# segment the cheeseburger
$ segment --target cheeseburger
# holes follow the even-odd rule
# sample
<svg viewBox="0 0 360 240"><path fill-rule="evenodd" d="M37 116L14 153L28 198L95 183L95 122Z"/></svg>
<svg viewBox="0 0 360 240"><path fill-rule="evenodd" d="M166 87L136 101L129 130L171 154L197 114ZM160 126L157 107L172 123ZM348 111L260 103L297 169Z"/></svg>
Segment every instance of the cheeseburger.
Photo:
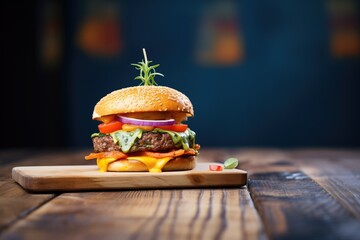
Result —
<svg viewBox="0 0 360 240"><path fill-rule="evenodd" d="M194 115L193 106L188 97L182 93L170 87L152 85L155 75L161 75L154 70L158 65L149 67L144 49L145 60L134 65L140 70L140 75L143 85L125 88L111 92L101 99L95 106L92 118L101 122L98 126L99 132L91 134L94 151L86 156L85 160L96 159L100 171L125 172L131 172L144 171L155 172L185 170L190 170L195 168L199 145L195 143L195 132L182 122ZM148 76L141 75L146 67L154 69L148 72Z"/></svg>

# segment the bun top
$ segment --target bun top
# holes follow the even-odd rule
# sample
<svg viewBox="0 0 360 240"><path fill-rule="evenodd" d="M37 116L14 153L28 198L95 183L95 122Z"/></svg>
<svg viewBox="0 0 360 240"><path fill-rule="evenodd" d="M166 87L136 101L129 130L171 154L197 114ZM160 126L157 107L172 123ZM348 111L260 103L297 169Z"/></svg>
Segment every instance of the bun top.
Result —
<svg viewBox="0 0 360 240"><path fill-rule="evenodd" d="M194 113L192 104L187 96L177 90L163 86L135 86L116 90L106 95L96 104L91 118L96 120L104 116L116 114L140 113L147 112L174 112L183 113L189 116L193 116Z"/></svg>

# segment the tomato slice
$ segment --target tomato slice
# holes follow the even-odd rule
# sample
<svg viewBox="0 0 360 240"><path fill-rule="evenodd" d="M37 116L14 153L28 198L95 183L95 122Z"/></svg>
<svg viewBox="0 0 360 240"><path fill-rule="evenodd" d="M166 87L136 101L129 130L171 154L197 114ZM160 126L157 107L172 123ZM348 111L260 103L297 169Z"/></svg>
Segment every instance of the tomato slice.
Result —
<svg viewBox="0 0 360 240"><path fill-rule="evenodd" d="M166 130L178 132L182 132L186 131L186 130L188 127L188 125L184 124L173 124L175 125L163 126L156 126L156 128L158 128Z"/></svg>
<svg viewBox="0 0 360 240"><path fill-rule="evenodd" d="M98 125L98 128L101 133L109 133L122 129L122 125L123 125L121 122L117 121L112 121L108 123L102 123Z"/></svg>
<svg viewBox="0 0 360 240"><path fill-rule="evenodd" d="M209 166L209 170L212 171L222 171L223 169L221 165L214 165L210 164Z"/></svg>

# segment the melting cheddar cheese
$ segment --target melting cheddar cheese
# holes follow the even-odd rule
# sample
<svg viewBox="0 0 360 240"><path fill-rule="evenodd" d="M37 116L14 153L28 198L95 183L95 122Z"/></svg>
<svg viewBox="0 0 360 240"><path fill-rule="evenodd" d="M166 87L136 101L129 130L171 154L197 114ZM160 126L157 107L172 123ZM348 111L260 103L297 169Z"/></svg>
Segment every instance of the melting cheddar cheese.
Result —
<svg viewBox="0 0 360 240"><path fill-rule="evenodd" d="M172 160L172 157L159 158L147 157L142 156L140 157L129 157L126 159L132 160L136 160L140 161L146 165L150 173L151 172L162 172L162 169L171 158Z"/></svg>
<svg viewBox="0 0 360 240"><path fill-rule="evenodd" d="M137 160L145 164L149 171L150 172L162 172L162 169L166 164L172 157L158 158L149 157L145 156L133 156L126 159L131 160ZM98 158L97 160L97 164L100 170L98 171L102 172L106 172L109 164L117 160L118 159L112 158ZM124 169L119 169L119 171L126 171L125 167Z"/></svg>
<svg viewBox="0 0 360 240"><path fill-rule="evenodd" d="M108 166L111 163L115 161L117 161L115 160L117 159L109 157L111 158L98 158L97 160L97 164L99 168L99 171L102 172L107 172Z"/></svg>

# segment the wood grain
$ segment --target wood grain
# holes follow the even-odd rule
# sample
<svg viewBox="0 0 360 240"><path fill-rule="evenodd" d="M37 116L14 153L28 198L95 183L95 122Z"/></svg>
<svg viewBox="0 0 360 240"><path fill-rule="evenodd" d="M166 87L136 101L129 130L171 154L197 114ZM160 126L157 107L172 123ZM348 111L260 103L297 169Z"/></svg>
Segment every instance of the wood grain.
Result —
<svg viewBox="0 0 360 240"><path fill-rule="evenodd" d="M19 186L11 179L11 170L13 166L22 162L23 159L29 158L37 156L38 152L26 150L22 151L16 150L10 150L6 151L2 151L0 155L0 201L0 232L5 229L13 223L25 216L42 204L54 197L54 194L36 195L29 194L25 191Z"/></svg>
<svg viewBox="0 0 360 240"><path fill-rule="evenodd" d="M333 197L346 209L355 217L360 220L360 151L331 151L329 150L325 151L313 150L309 156L309 151L298 151L293 154L293 158L300 170L307 174L323 188Z"/></svg>
<svg viewBox="0 0 360 240"><path fill-rule="evenodd" d="M244 186L247 181L247 174L245 171L236 169L228 169L221 171L209 171L209 165L214 163L198 163L195 169L187 171L175 171L158 173L140 172L99 172L97 165L91 166L78 165L74 166L37 166L17 167L13 168L13 179L27 190L40 192L41 191L69 191L92 190L136 189L178 188L201 187L235 187Z"/></svg>
<svg viewBox="0 0 360 240"><path fill-rule="evenodd" d="M264 239L265 237L259 217L252 203L246 188L241 189L194 189L172 190L150 190L136 191L69 193L63 194L48 203L24 219L16 223L2 236L6 239L20 239L30 236L34 239L44 239L51 235L59 239Z"/></svg>
<svg viewBox="0 0 360 240"><path fill-rule="evenodd" d="M88 163L82 159L86 151L78 151L74 153L73 151L44 151L24 149L24 150L15 149L15 150L0 151L0 221L0 232L18 220L23 218L56 196L54 193L46 194L30 194L22 189L22 188L11 179L12 168L18 165L53 165L60 162L64 164L79 164L79 162L83 162Z"/></svg>
<svg viewBox="0 0 360 240"><path fill-rule="evenodd" d="M356 154L351 153L352 159L348 161L334 161L334 151L293 151L289 150L278 153L273 150L264 150L258 151L244 150L238 154L241 159L248 159L242 163L242 168L247 169L249 173L249 189L253 200L265 225L266 232L270 239L308 239L312 238L331 239L354 239L360 226L358 219L359 197L359 191L358 173L360 158L355 158ZM346 156L345 152L341 151L336 156Z"/></svg>
<svg viewBox="0 0 360 240"><path fill-rule="evenodd" d="M0 199L5 207L1 213L4 228L0 234L0 239L41 239L46 238L75 239L198 239L358 239L360 200L359 186L360 160L360 151L351 149L287 149L215 148L202 150L199 156L199 162L215 161L220 163L229 157L236 157L240 160L239 168L248 171L248 188L221 188L132 190L98 192L85 192L65 193L57 195L45 194L30 194L24 191L10 179L10 171L12 167L20 165L71 165L88 164L83 158L87 151L63 151L43 152L27 156L7 153L8 158L0 168L1 179L0 192Z"/></svg>
<svg viewBox="0 0 360 240"><path fill-rule="evenodd" d="M30 213L43 204L55 197L55 194L29 194L19 186L11 180L1 181L0 182L0 232L17 220L24 217Z"/></svg>
<svg viewBox="0 0 360 240"><path fill-rule="evenodd" d="M320 236L325 239L352 239L353 235L360 227L360 223L327 192L319 185L301 171L283 173L275 172L257 174L253 174L249 183L249 189L255 204L258 208L270 237L275 239L285 236L290 239L307 239L313 236Z"/></svg>

